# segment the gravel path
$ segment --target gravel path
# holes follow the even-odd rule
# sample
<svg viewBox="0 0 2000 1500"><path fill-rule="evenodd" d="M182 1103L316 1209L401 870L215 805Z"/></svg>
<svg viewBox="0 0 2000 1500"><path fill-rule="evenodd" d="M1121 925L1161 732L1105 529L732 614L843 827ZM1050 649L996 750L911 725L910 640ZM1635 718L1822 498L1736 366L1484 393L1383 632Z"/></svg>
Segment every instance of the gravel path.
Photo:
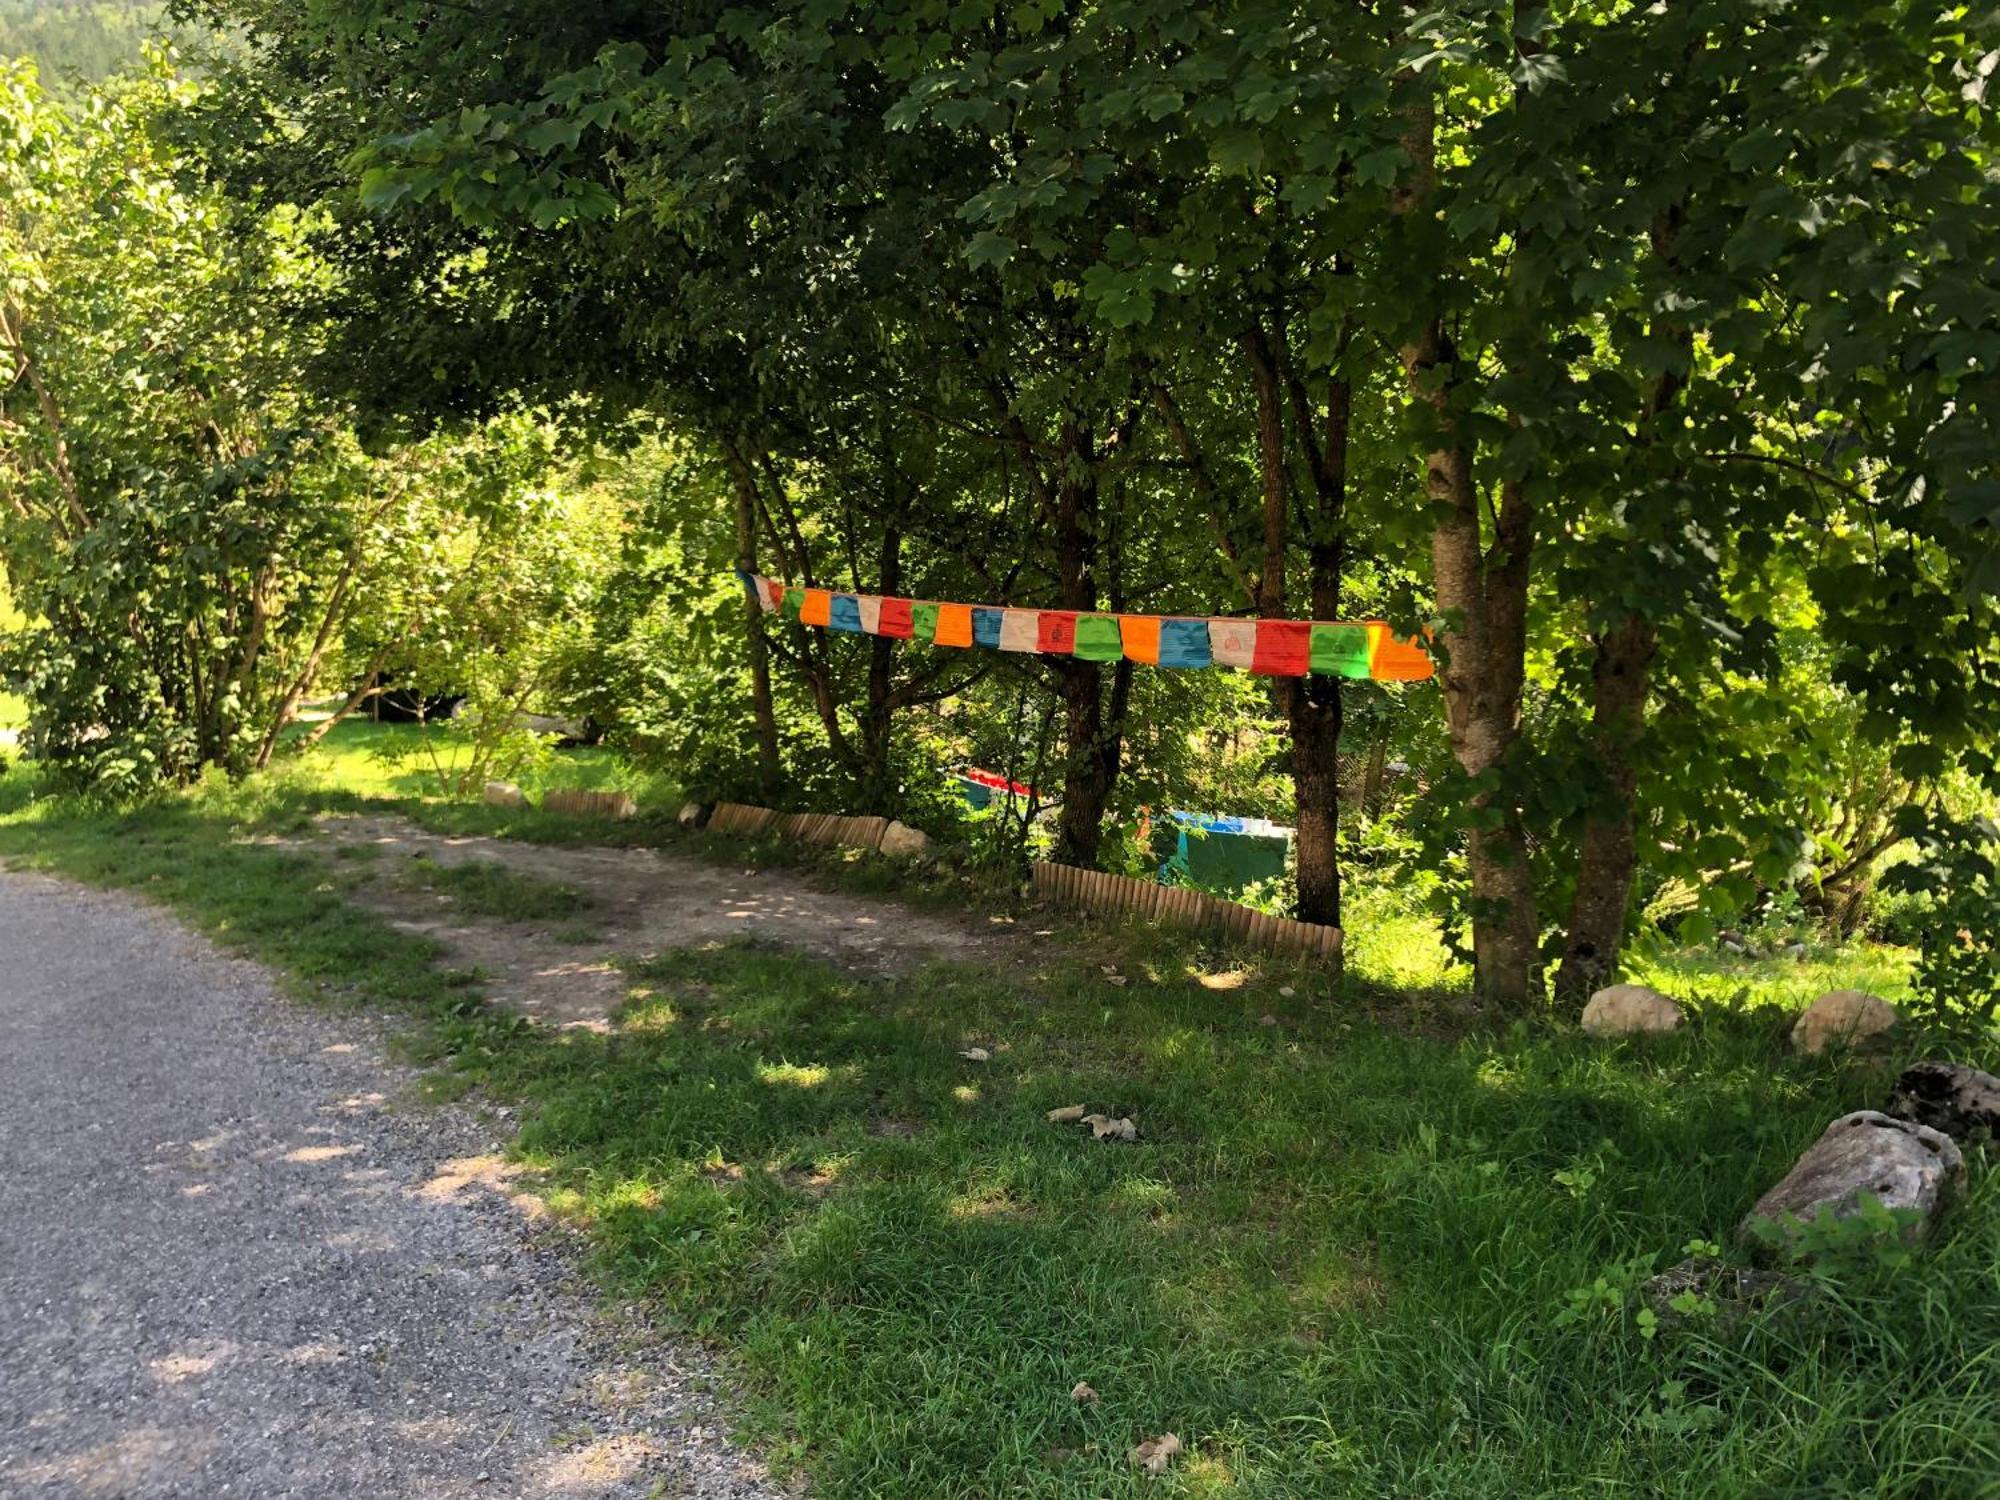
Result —
<svg viewBox="0 0 2000 1500"><path fill-rule="evenodd" d="M384 1030L363 1016L314 1012L276 995L262 970L221 956L141 903L28 875L0 872L0 1493L9 1496L774 1496L781 1492L723 1434L702 1358L622 1316L615 1325L571 1268L573 1248L493 1153L495 1130L469 1110L398 1106L412 1075L383 1058Z"/></svg>

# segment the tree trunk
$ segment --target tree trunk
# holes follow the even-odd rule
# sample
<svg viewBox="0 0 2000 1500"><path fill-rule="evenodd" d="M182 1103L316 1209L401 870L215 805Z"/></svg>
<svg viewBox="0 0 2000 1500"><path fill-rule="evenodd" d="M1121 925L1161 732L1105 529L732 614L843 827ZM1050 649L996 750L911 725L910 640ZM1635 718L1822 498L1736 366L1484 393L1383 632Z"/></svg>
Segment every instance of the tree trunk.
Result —
<svg viewBox="0 0 2000 1500"><path fill-rule="evenodd" d="M1555 981L1556 1000L1567 1009L1579 1013L1584 1002L1615 975L1622 946L1636 861L1634 818L1635 769L1631 754L1644 729L1644 712L1658 636L1648 621L1629 615L1596 641L1592 738L1612 801L1586 823L1578 853L1575 890L1562 960Z"/></svg>
<svg viewBox="0 0 2000 1500"><path fill-rule="evenodd" d="M1479 780L1499 771L1518 735L1525 657L1526 604L1535 519L1524 486L1504 485L1491 554L1482 545L1481 493L1474 477L1472 444L1464 435L1454 397L1465 382L1455 346L1441 315L1433 311L1400 353L1412 399L1429 410L1436 445L1426 457L1426 491L1443 517L1433 525L1432 552L1436 605L1448 622L1441 634L1447 657L1439 679L1454 758L1469 779ZM1538 910L1518 801L1503 789L1488 787L1474 794L1467 833L1476 988L1484 1003L1509 1011L1522 1011L1541 998ZM1403 144L1413 167L1392 198L1392 210L1400 220L1421 222L1435 191L1437 113L1427 105L1408 110Z"/></svg>
<svg viewBox="0 0 2000 1500"><path fill-rule="evenodd" d="M1058 695L1065 711L1066 751L1063 801L1058 813L1054 857L1059 862L1095 868L1101 851L1103 823L1122 757L1122 722L1106 723L1102 700L1103 671L1099 663L1069 657L1054 659ZM1063 433L1061 447L1064 462L1056 483L1054 539L1060 609L1086 611L1097 607L1094 565L1098 539L1099 491L1087 434L1072 422Z"/></svg>
<svg viewBox="0 0 2000 1500"><path fill-rule="evenodd" d="M1632 755L1644 732L1658 633L1652 621L1629 611L1597 639L1593 673L1593 743L1608 782L1609 804L1591 813L1578 849L1575 892L1562 961L1554 986L1559 1003L1577 1014L1593 992L1615 976L1621 955L1636 866L1636 771ZM1678 404L1687 380L1670 368L1656 378L1639 425L1637 447L1648 450L1659 440L1661 418ZM1663 209L1650 230L1653 255L1670 271L1678 272L1677 241L1687 206L1684 198ZM1678 349L1692 367L1692 341L1687 329L1671 319L1656 319L1651 332Z"/></svg>
<svg viewBox="0 0 2000 1500"><path fill-rule="evenodd" d="M857 778L857 806L861 813L894 816L900 809L891 756L894 703L893 674L897 641L878 635L870 639L865 708L861 720L861 761ZM878 587L883 595L900 594L901 534L894 521L885 524L878 566Z"/></svg>
<svg viewBox="0 0 2000 1500"><path fill-rule="evenodd" d="M775 791L783 777L762 605L746 587L745 594L746 639L759 778L766 791ZM736 501L737 566L748 575L757 573L757 493L754 475L743 453L735 443L725 440L722 447L732 476Z"/></svg>

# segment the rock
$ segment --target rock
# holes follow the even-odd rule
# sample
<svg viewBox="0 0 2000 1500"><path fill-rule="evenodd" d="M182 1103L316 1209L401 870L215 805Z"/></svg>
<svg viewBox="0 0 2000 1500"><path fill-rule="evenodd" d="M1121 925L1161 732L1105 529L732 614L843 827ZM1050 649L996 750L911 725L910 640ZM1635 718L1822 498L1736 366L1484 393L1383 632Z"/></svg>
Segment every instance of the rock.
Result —
<svg viewBox="0 0 2000 1500"><path fill-rule="evenodd" d="M1600 990L1593 995L1583 1011L1580 1025L1586 1033L1597 1038L1636 1034L1663 1034L1677 1029L1685 1019L1684 1012L1673 1000L1645 985L1620 984Z"/></svg>
<svg viewBox="0 0 2000 1500"><path fill-rule="evenodd" d="M505 808L524 808L528 805L527 798L518 785L505 781L489 780L484 783L482 799L485 804Z"/></svg>
<svg viewBox="0 0 2000 1500"><path fill-rule="evenodd" d="M892 820L882 832L878 852L893 858L918 858L928 854L931 840L923 832Z"/></svg>
<svg viewBox="0 0 2000 1500"><path fill-rule="evenodd" d="M1929 1127L1961 1142L2000 1139L2000 1078L1964 1065L1942 1060L1927 1060L1913 1065L1898 1078L1885 1112L1899 1119Z"/></svg>
<svg viewBox="0 0 2000 1500"><path fill-rule="evenodd" d="M1811 1295L1810 1283L1778 1271L1733 1266L1712 1256L1694 1255L1648 1279L1640 1289L1642 1299L1660 1319L1670 1321L1687 1315L1673 1303L1688 1293L1715 1304L1715 1317L1730 1324L1766 1306L1788 1304Z"/></svg>
<svg viewBox="0 0 2000 1500"><path fill-rule="evenodd" d="M1166 1473L1174 1457L1181 1452L1183 1445L1177 1435L1171 1432L1141 1441L1128 1452L1128 1461L1151 1475L1157 1476Z"/></svg>
<svg viewBox="0 0 2000 1500"><path fill-rule="evenodd" d="M703 826L707 818L707 809L697 802L688 802L677 813L677 825L684 829L697 829Z"/></svg>
<svg viewBox="0 0 2000 1500"><path fill-rule="evenodd" d="M1098 1404L1101 1400L1100 1394L1086 1382L1078 1381L1070 1393L1073 1401L1088 1404Z"/></svg>
<svg viewBox="0 0 2000 1500"><path fill-rule="evenodd" d="M1962 1155L1953 1141L1939 1131L1866 1109L1836 1119L1782 1180L1759 1199L1739 1227L1739 1237L1753 1238L1751 1226L1758 1220L1812 1222L1824 1207L1837 1219L1852 1218L1861 1211L1863 1194L1870 1195L1890 1210L1910 1209L1922 1216L1910 1235L1918 1238L1965 1172Z"/></svg>
<svg viewBox="0 0 2000 1500"><path fill-rule="evenodd" d="M636 811L636 804L628 793L621 791L604 792L563 789L544 793L542 805L544 811L571 816L623 819L632 817Z"/></svg>
<svg viewBox="0 0 2000 1500"><path fill-rule="evenodd" d="M1129 1142L1137 1140L1136 1122L1129 1118L1115 1118L1101 1114L1091 1114L1085 1116L1081 1122L1090 1126L1095 1140L1120 1140Z"/></svg>
<svg viewBox="0 0 2000 1500"><path fill-rule="evenodd" d="M1822 995L1803 1012L1794 1026L1791 1036L1794 1047L1803 1053L1817 1054L1836 1042L1852 1046L1860 1044L1893 1028L1900 1019L1893 1007L1877 997L1857 990L1839 990Z"/></svg>

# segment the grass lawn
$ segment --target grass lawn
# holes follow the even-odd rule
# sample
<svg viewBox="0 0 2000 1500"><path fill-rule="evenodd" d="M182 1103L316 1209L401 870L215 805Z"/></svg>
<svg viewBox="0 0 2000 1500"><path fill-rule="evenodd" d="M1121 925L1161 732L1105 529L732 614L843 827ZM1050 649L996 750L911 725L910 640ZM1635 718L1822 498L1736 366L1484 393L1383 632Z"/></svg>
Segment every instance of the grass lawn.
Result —
<svg viewBox="0 0 2000 1500"><path fill-rule="evenodd" d="M1982 1175L1933 1250L1904 1269L1870 1254L1828 1267L1812 1307L1762 1321L1641 1326L1632 1288L1694 1239L1718 1240L1836 1113L1879 1102L1895 1061L1797 1060L1783 1041L1795 992L1842 982L1893 987L1901 960L1868 952L1762 965L1668 956L1648 976L1701 1002L1694 1027L1657 1044L1606 1047L1540 1024L1464 1030L1437 984L1390 982L1423 966L1407 934L1342 986L1129 928L1038 946L1022 971L955 965L865 982L798 955L742 946L635 963L624 1024L611 1034L539 1032L482 1011L476 976L444 970L434 949L345 900L326 863L241 837L298 827L314 810L397 789L342 769L351 741L322 767L115 815L30 799L26 775L0 777L0 856L142 891L296 977L302 993L409 1011L435 1093L476 1091L519 1106L521 1158L543 1170L549 1203L588 1229L606 1279L716 1343L747 1398L747 1434L835 1497L1766 1495L2000 1495L2000 1203ZM554 915L561 893L422 872L470 908ZM1103 1143L1044 1114L1074 1103L1137 1119L1137 1143ZM1144 1480L1124 1459L1134 1442L1170 1430L1188 1446L1167 1480ZM522 814L432 805L424 819L549 834Z"/></svg>

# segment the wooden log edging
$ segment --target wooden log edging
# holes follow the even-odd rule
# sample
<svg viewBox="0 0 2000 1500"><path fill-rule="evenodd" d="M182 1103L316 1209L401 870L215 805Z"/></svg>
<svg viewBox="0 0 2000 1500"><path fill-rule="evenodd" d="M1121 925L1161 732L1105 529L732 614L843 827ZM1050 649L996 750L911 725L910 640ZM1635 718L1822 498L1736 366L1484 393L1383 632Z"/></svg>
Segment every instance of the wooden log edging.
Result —
<svg viewBox="0 0 2000 1500"><path fill-rule="evenodd" d="M1168 886L1115 874L1047 862L1031 864L1032 883L1039 896L1082 909L1107 912L1128 912L1183 929L1214 932L1267 951L1300 953L1338 959L1342 952L1343 934L1340 928L1277 917L1185 887Z"/></svg>
<svg viewBox="0 0 2000 1500"><path fill-rule="evenodd" d="M717 805L710 817L707 828L714 832L756 836L766 831L780 816L775 810L749 805L725 802Z"/></svg>

